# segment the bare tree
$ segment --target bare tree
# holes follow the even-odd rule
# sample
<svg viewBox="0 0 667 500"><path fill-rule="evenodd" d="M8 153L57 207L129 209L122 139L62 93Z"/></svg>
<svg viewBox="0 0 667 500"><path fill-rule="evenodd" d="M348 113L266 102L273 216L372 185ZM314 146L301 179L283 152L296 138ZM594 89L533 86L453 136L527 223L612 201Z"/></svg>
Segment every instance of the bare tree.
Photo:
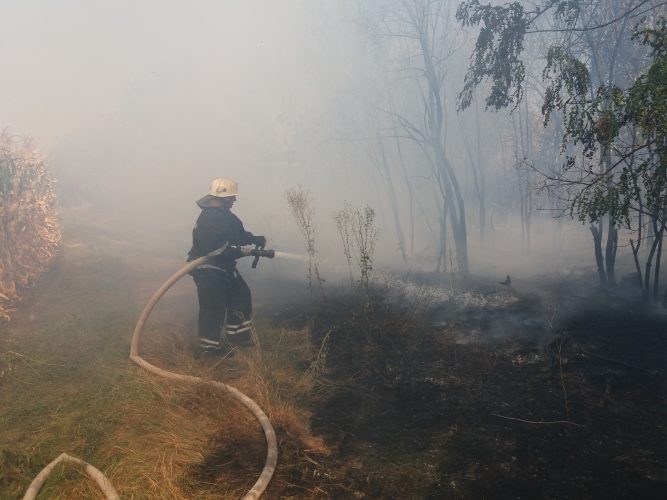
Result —
<svg viewBox="0 0 667 500"><path fill-rule="evenodd" d="M396 95L401 94L401 101L395 98L391 107L384 110L393 119L400 131L399 138L416 143L427 159L432 181L435 185L438 199L440 240L437 270L443 270L447 249L444 244L449 226L456 251L456 260L459 272L463 275L469 274L466 215L464 199L460 183L449 155L447 146L449 117L446 102L449 85L446 63L458 47L458 31L451 21L448 2L428 0L390 0L366 3L374 35L393 47L396 61Z"/></svg>

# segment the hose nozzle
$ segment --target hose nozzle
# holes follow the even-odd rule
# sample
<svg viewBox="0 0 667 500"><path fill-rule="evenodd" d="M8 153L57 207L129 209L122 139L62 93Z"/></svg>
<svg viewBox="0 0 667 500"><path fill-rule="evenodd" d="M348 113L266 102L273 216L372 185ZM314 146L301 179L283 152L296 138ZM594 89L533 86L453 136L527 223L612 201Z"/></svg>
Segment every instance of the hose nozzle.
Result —
<svg viewBox="0 0 667 500"><path fill-rule="evenodd" d="M274 258L275 256L275 251L271 249L267 250L261 249L253 249L250 251L250 255L253 256L257 257Z"/></svg>
<svg viewBox="0 0 667 500"><path fill-rule="evenodd" d="M269 251L259 247L252 248L249 246L230 246L226 242L222 247L210 253L205 257L209 258L213 258L221 254L223 251L227 251L226 255L233 259L250 256L254 257L252 265L252 268L256 268L258 262L260 257L273 258L275 257L275 251L271 249Z"/></svg>

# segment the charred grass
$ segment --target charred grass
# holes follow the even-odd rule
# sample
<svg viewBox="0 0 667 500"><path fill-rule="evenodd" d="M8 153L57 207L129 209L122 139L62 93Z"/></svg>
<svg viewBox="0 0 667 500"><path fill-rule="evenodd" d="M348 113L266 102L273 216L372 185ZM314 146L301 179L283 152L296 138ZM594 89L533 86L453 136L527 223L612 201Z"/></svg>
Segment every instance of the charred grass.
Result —
<svg viewBox="0 0 667 500"><path fill-rule="evenodd" d="M539 294L501 291L513 298L500 308L477 303L460 305L453 299L438 316L437 328L423 301L389 298L381 289L371 299L327 296L326 304L313 310L312 335L315 345L327 339L327 360L311 393L313 431L323 436L326 444L333 451L328 470L333 479L329 491L336 498L551 498L664 498L667 493L667 374L667 323L664 317L636 310L626 297L579 298L566 310L547 303ZM486 290L479 296L488 298L496 292ZM561 306L569 299L561 295Z"/></svg>

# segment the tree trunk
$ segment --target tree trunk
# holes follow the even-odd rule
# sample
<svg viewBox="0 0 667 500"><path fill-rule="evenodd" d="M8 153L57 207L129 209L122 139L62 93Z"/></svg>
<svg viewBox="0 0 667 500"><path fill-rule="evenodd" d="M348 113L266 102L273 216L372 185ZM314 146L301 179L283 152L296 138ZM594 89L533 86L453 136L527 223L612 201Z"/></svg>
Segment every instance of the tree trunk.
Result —
<svg viewBox="0 0 667 500"><path fill-rule="evenodd" d="M618 232L617 228L613 222L609 219L609 224L605 252L606 270L607 284L611 287L615 286L616 282L615 277L615 262L618 240Z"/></svg>
<svg viewBox="0 0 667 500"><path fill-rule="evenodd" d="M654 300L658 300L659 287L660 271L661 257L663 238L665 227L664 223L659 231L658 244L655 258L656 262L654 274L654 279L653 296Z"/></svg>
<svg viewBox="0 0 667 500"><path fill-rule="evenodd" d="M378 148L380 153L381 163L380 173L385 185L385 189L389 200L397 239L400 252L404 263L407 263L407 257L405 245L405 240L400 218L400 210L395 188L385 151L384 144L381 139L378 142Z"/></svg>
<svg viewBox="0 0 667 500"><path fill-rule="evenodd" d="M445 269L446 264L447 242L447 221L448 213L447 200L444 200L440 216L440 235L438 249L438 257L436 269L436 273L439 273Z"/></svg>
<svg viewBox="0 0 667 500"><path fill-rule="evenodd" d="M653 239L649 253L645 265L644 286L644 290L643 294L645 299L649 299L650 297L651 270L653 259L660 242L661 242L662 233L658 231L657 226L657 221L655 217L651 217L653 218L652 224L653 230Z"/></svg>
<svg viewBox="0 0 667 500"><path fill-rule="evenodd" d="M469 267L467 245L467 230L464 201L461 195L460 189L452 167L444 154L441 150L442 157L446 170L447 183L451 187L449 192L453 191L454 198L448 195L449 203L450 201L449 213L456 252L457 263L459 272L463 277L469 276Z"/></svg>
<svg viewBox="0 0 667 500"><path fill-rule="evenodd" d="M598 273L601 287L607 289L607 280L604 263L604 258L602 250L602 223L600 222L598 226L591 224L589 228L592 234L594 242L594 249Z"/></svg>
<svg viewBox="0 0 667 500"><path fill-rule="evenodd" d="M430 119L426 128L429 132L428 137L434 156L435 166L438 171L439 180L446 193L446 198L456 251L457 263L460 272L465 278L469 273L469 267L467 251L467 233L464 203L457 177L445 153L446 132L445 125L445 111L441 94L444 89L437 75L431 50L431 45L422 27L413 16L413 20L419 39L424 65L424 75L429 86L427 105Z"/></svg>
<svg viewBox="0 0 667 500"><path fill-rule="evenodd" d="M414 257L415 226L414 209L414 200L412 187L403 156L402 150L397 130L396 129L396 124L394 123L395 142L402 171L404 180L408 194L409 217L410 223L410 238L409 255Z"/></svg>
<svg viewBox="0 0 667 500"><path fill-rule="evenodd" d="M644 289L641 268L638 255L639 253L641 241L641 232L636 245L632 239L630 239L630 243L633 255L634 262L637 275L638 283L641 289Z"/></svg>

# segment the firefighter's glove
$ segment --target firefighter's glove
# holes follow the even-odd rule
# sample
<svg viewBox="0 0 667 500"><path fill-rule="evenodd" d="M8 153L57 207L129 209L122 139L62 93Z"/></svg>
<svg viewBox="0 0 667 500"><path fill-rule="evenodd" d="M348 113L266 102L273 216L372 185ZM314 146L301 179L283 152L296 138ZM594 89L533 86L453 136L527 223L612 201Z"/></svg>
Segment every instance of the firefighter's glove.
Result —
<svg viewBox="0 0 667 500"><path fill-rule="evenodd" d="M263 236L253 236L252 243L256 246L260 248L263 248L266 244L266 238Z"/></svg>

